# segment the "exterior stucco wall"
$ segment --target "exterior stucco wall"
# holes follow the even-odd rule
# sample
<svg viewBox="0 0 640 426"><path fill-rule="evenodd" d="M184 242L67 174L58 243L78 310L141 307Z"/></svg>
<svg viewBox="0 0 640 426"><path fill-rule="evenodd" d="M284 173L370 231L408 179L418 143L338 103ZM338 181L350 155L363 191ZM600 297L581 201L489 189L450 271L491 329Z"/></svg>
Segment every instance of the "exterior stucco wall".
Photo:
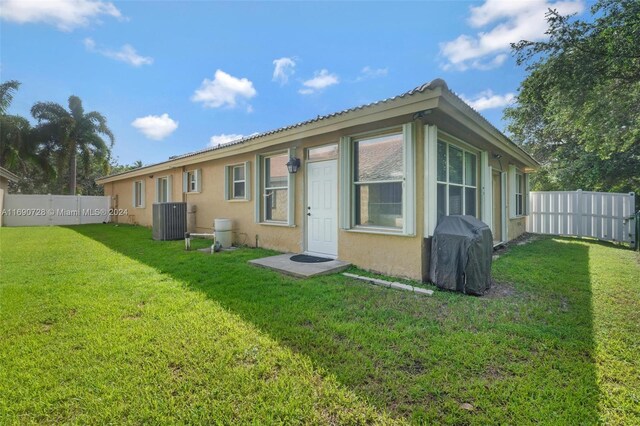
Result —
<svg viewBox="0 0 640 426"><path fill-rule="evenodd" d="M420 280L424 279L424 258L425 254L423 233L424 229L423 211L424 177L424 141L423 127L419 121L414 124L414 137L416 141L416 159L416 197L415 208L416 231L414 236L377 234L346 230L339 230L338 249L338 257L355 265L368 270L388 275Z"/></svg>
<svg viewBox="0 0 640 426"><path fill-rule="evenodd" d="M306 207L305 200L305 150L311 147L338 142L343 133L335 132L296 143L296 156L302 159L302 165L295 177L295 226L255 223L255 190L256 154L277 153L291 147L290 143L265 150L197 163L170 171L173 177L172 201L184 201L196 206L195 222L196 232L211 232L215 218L228 218L233 220L233 243L255 246L263 247L285 252L301 252L305 250ZM338 233L338 257L366 269L390 275L422 279L422 239L422 203L416 203L418 210L416 214L416 236L381 235L340 229ZM141 177L131 178L105 184L105 194L110 195L113 203L119 209L127 209L128 215L112 219L117 222L152 226L152 206L155 201L155 179L167 174L163 172ZM225 167L242 163L250 161L249 200L224 200ZM182 172L201 169L201 193L182 193ZM133 182L144 179L146 200L144 208L132 208ZM417 194L422 193L422 147L418 142L416 171ZM364 128L352 129L354 133L382 128L379 123ZM416 137L419 142L423 136L418 130Z"/></svg>
<svg viewBox="0 0 640 426"><path fill-rule="evenodd" d="M104 186L105 194L112 197L111 203L114 209L124 210L128 211L126 215L116 216L112 217L112 222L127 224L135 224L145 226L152 226L152 205L155 201L156 178L164 176L172 176L173 181L171 195L171 201L179 202L183 201L182 190L182 172L180 168L176 168L164 172L108 183ZM133 207L133 183L136 181L145 181L145 204L144 208L137 208Z"/></svg>
<svg viewBox="0 0 640 426"><path fill-rule="evenodd" d="M145 226L152 226L152 206L155 201L156 178L169 174L173 177L172 201L184 201L196 206L195 228L198 233L212 231L214 218L227 218L233 220L233 242L239 244L263 247L285 252L301 252L305 250L306 220L306 205L305 150L310 147L339 142L341 136L348 136L363 132L397 126L410 121L411 116L403 116L338 130L253 151L240 153L227 157L198 162L196 158L186 166L133 178L123 179L105 184L105 194L112 196L112 205L120 209L127 209L128 215L112 219L120 223L133 223ZM384 274L424 280L428 275L430 239L425 237L424 220L424 180L425 176L424 151L424 123L417 120L414 124L416 185L415 212L415 235L376 234L359 230L338 229L338 257L359 267ZM296 156L302 160L302 165L298 173L294 175L295 183L294 226L255 223L255 192L256 155L282 152L292 147L296 148ZM225 167L245 162L250 162L249 200L224 200ZM489 153L489 167L506 172L511 163L520 168L525 167L503 152L499 161L493 157L494 152L485 140L471 137L467 134L458 133L454 127L447 129L450 134ZM182 174L190 170L201 170L201 193L183 193ZM145 180L145 208L132 208L133 181ZM525 217L510 219L507 214L508 239L512 239L524 232ZM482 196L483 191L479 188L479 206L486 202ZM506 202L510 203L511 188L507 188ZM338 181L338 188L342 188L342 183Z"/></svg>
<svg viewBox="0 0 640 426"><path fill-rule="evenodd" d="M507 230L507 236L506 241L514 239L526 232L526 216L510 217L511 205L514 201L513 195L515 190L512 186L510 179L506 178L506 198L505 202ZM508 173L509 165L515 165L518 170L524 171L525 166L506 154L500 154L504 156L499 159L492 158L489 162L489 166L494 170Z"/></svg>
<svg viewBox="0 0 640 426"><path fill-rule="evenodd" d="M507 241L513 240L526 232L526 216L511 217L511 204L515 202L514 196L515 190L510 179L507 179L507 198L506 202L507 216ZM516 162L513 161L509 164L515 165L518 170L522 171L524 167ZM525 200L525 204L530 201Z"/></svg>
<svg viewBox="0 0 640 426"><path fill-rule="evenodd" d="M509 219L508 224L508 236L509 240L515 239L521 235L526 232L526 217L522 216L514 219Z"/></svg>
<svg viewBox="0 0 640 426"><path fill-rule="evenodd" d="M301 169L295 176L295 226L255 223L255 190L256 154L244 154L242 155L196 164L191 167L187 167L185 171L200 169L202 174L201 193L187 193L185 201L196 206L196 216L195 227L198 232L210 232L213 228L214 218L227 218L233 220L233 243L255 247L257 239L257 246L288 252L299 252L303 250L302 246L301 215L303 207L303 173ZM225 167L243 163L250 162L249 181L248 186L249 200L224 200ZM263 152L265 153L282 151L283 147Z"/></svg>

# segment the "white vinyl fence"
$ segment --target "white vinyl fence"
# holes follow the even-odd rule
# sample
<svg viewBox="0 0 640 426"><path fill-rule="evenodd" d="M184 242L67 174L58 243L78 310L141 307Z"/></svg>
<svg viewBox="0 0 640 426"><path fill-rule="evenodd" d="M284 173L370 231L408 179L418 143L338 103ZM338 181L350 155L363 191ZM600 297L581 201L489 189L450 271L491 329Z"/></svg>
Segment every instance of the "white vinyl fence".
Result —
<svg viewBox="0 0 640 426"><path fill-rule="evenodd" d="M2 226L36 226L59 225L74 225L109 222L110 214L110 196L104 196L43 195L10 194L5 194L2 209Z"/></svg>
<svg viewBox="0 0 640 426"><path fill-rule="evenodd" d="M612 193L577 191L530 192L530 213L527 223L527 231L534 233L558 235L591 237L603 240L632 243L636 240L634 219L635 197L634 193Z"/></svg>

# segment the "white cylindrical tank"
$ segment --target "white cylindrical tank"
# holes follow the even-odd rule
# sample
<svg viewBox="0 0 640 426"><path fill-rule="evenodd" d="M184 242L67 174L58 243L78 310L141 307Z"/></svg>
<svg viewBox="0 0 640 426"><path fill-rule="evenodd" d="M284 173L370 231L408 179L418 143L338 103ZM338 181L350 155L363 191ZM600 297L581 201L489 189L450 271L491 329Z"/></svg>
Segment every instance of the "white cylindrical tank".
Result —
<svg viewBox="0 0 640 426"><path fill-rule="evenodd" d="M214 220L214 227L215 231L216 239L220 243L223 248L230 248L232 245L232 220L230 219L219 218Z"/></svg>

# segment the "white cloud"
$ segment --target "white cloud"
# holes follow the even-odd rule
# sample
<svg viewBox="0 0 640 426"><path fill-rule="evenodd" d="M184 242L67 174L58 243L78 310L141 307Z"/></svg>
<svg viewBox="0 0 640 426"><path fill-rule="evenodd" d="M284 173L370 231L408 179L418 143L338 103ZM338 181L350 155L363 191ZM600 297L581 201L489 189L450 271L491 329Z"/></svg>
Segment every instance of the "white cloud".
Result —
<svg viewBox="0 0 640 426"><path fill-rule="evenodd" d="M515 98L514 93L507 93L503 95L494 94L492 90L486 90L470 98L462 96L462 99L472 107L478 111L497 108L502 108L510 104Z"/></svg>
<svg viewBox="0 0 640 426"><path fill-rule="evenodd" d="M282 85L287 84L289 77L295 73L295 69L296 63L293 58L283 57L284 58L275 59L273 62L274 66L273 77L273 81L278 81Z"/></svg>
<svg viewBox="0 0 640 426"><path fill-rule="evenodd" d="M366 66L362 68L359 76L356 79L356 81L361 81L381 77L387 76L388 72L388 68L373 68L369 66Z"/></svg>
<svg viewBox="0 0 640 426"><path fill-rule="evenodd" d="M450 69L465 70L470 68L481 69L490 69L495 68L503 64L507 58L510 50L510 43L516 43L521 40L538 41L546 39L545 32L548 26L545 16L549 9L555 9L562 15L581 13L585 7L584 0L570 0L560 1L540 0L520 1L486 0L483 5L471 7L468 22L471 27L480 30L473 36L464 34L451 41L440 43L440 53L447 61L441 66L446 70Z"/></svg>
<svg viewBox="0 0 640 426"><path fill-rule="evenodd" d="M4 0L0 9L0 17L5 20L21 24L28 23L44 23L52 25L63 31L71 31L76 28L87 26L102 15L108 16L119 19L123 19L121 12L110 2L94 0Z"/></svg>
<svg viewBox="0 0 640 426"><path fill-rule="evenodd" d="M108 58L127 63L135 67L139 67L143 65L149 65L153 63L153 58L139 55L131 45L127 44L123 45L119 50L114 50L103 48L98 48L94 40L90 38L85 38L83 42L88 51L98 53Z"/></svg>
<svg viewBox="0 0 640 426"><path fill-rule="evenodd" d="M83 41L83 43L87 49L87 50L94 51L96 47L96 44L94 40L90 38L85 38Z"/></svg>
<svg viewBox="0 0 640 426"><path fill-rule="evenodd" d="M299 89L298 93L305 95L311 94L324 89L328 87L339 83L339 79L337 75L329 72L327 69L323 69L314 73L314 77L310 79L303 82L303 88Z"/></svg>
<svg viewBox="0 0 640 426"><path fill-rule="evenodd" d="M151 115L135 119L131 124L148 138L154 140L161 140L167 137L175 131L178 127L179 123L170 118L168 114L164 112L161 116Z"/></svg>
<svg viewBox="0 0 640 426"><path fill-rule="evenodd" d="M125 44L120 50L116 51L106 51L101 54L112 59L124 62L136 67L144 65L149 65L153 63L153 58L149 57L145 57L138 54L134 48L130 44Z"/></svg>
<svg viewBox="0 0 640 426"><path fill-rule="evenodd" d="M215 72L214 80L210 80L205 78L200 87L192 95L191 100L195 102L202 102L205 107L216 108L226 106L232 108L236 106L239 98L249 99L254 97L257 93L251 81L245 78L240 79L232 76L219 69Z"/></svg>
<svg viewBox="0 0 640 426"><path fill-rule="evenodd" d="M245 137L244 135L240 134L222 134L218 135L211 136L208 146L213 147L224 144L239 140Z"/></svg>

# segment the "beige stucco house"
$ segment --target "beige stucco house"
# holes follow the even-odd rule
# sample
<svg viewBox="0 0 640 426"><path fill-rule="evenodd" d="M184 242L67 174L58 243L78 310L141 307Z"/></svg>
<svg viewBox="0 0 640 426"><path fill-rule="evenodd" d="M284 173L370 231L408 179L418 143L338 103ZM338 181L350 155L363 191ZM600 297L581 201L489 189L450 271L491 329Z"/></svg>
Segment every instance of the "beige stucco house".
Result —
<svg viewBox="0 0 640 426"><path fill-rule="evenodd" d="M8 193L9 181L17 182L19 177L4 168L0 167L0 212L3 212L4 208L4 194ZM0 226L2 226L3 216L5 215L0 214Z"/></svg>
<svg viewBox="0 0 640 426"><path fill-rule="evenodd" d="M496 243L513 239L525 231L528 176L539 164L451 91L443 80L438 79L392 98L331 114L208 149L171 158L167 161L99 179L114 207L127 210L128 216L113 217L114 221L152 226L152 203L167 201L184 201L196 207L195 231L211 231L215 218L232 218L235 243L263 247L289 252L303 252L337 258L377 272L416 279L428 279L430 239L440 216L452 214L468 214L476 216L491 226ZM300 160L297 173L290 173L287 168L291 158Z"/></svg>

